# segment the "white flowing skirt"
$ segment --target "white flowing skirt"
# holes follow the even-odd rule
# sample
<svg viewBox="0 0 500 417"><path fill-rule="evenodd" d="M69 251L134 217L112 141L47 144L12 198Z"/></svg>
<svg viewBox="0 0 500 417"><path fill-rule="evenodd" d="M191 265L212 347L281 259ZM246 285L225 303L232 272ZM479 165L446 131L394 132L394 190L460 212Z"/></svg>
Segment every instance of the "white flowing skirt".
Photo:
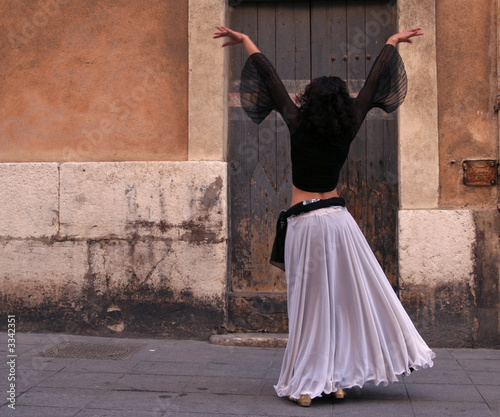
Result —
<svg viewBox="0 0 500 417"><path fill-rule="evenodd" d="M288 219L285 249L285 262L287 273L289 337L283 361L280 377L275 389L278 395L296 398L308 393L312 398L331 393L342 388L361 387L367 382L387 384L398 380L397 375L410 374L410 368L416 369L432 367L435 355L420 336L396 295L361 231L352 217L344 207L337 206L317 210Z"/></svg>

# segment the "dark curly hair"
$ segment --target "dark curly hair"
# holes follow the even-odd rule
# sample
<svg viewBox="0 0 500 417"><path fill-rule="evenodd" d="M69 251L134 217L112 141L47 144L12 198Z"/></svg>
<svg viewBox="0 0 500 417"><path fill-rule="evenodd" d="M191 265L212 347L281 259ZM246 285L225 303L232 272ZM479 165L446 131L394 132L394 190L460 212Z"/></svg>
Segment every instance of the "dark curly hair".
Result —
<svg viewBox="0 0 500 417"><path fill-rule="evenodd" d="M322 140L333 140L338 141L347 139L352 140L355 118L353 108L353 100L350 96L345 82L338 77L330 76L323 76L313 80L311 83L307 85L304 92L298 95L297 101L300 106L300 113L303 125L317 137Z"/></svg>

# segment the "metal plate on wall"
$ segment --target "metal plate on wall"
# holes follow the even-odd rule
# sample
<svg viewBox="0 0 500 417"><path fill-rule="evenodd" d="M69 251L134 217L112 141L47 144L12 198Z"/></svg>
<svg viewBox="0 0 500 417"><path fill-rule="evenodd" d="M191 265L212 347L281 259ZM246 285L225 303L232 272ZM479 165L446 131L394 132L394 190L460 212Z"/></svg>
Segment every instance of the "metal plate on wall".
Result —
<svg viewBox="0 0 500 417"><path fill-rule="evenodd" d="M498 162L495 160L464 160L462 164L463 170L463 183L468 186L491 186L497 184L497 172Z"/></svg>

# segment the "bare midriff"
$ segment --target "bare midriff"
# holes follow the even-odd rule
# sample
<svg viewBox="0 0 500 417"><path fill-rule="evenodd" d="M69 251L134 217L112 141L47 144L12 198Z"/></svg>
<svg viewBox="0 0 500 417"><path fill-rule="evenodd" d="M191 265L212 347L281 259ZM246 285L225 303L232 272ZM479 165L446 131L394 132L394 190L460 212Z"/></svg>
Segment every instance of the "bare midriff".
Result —
<svg viewBox="0 0 500 417"><path fill-rule="evenodd" d="M292 199L292 206L303 201L314 199L326 199L339 196L335 188L331 191L318 193L316 192L309 192L301 190L293 186Z"/></svg>

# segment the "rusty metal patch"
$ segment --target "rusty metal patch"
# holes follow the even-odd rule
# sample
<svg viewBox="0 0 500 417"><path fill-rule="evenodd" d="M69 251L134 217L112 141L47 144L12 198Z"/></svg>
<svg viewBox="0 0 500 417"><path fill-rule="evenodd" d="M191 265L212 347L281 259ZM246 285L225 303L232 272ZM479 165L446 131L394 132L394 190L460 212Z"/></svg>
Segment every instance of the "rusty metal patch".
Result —
<svg viewBox="0 0 500 417"><path fill-rule="evenodd" d="M497 172L498 162L495 160L464 160L462 164L463 170L463 183L468 186L491 186L497 184Z"/></svg>
<svg viewBox="0 0 500 417"><path fill-rule="evenodd" d="M122 360L127 359L142 348L145 344L130 344L94 343L67 341L66 342L62 342L38 355L44 357L63 358L67 358L113 360Z"/></svg>

